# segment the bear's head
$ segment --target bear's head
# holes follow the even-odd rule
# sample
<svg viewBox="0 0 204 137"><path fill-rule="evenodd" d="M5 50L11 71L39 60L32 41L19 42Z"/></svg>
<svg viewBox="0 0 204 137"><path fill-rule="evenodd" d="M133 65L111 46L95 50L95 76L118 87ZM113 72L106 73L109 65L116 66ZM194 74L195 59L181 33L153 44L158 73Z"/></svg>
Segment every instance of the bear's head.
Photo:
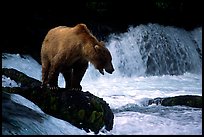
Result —
<svg viewBox="0 0 204 137"><path fill-rule="evenodd" d="M105 70L105 71L111 74L114 70L112 63L112 57L108 49L104 46L103 42L99 42L98 44L93 46L91 45L86 45L90 48L85 49L87 60L91 62L94 66L97 70L98 69L101 74L104 75L104 68Z"/></svg>
<svg viewBox="0 0 204 137"><path fill-rule="evenodd" d="M111 74L112 74L112 73L114 70L112 63L112 58L110 53L108 49L104 46L99 45L95 45L94 47L96 52L96 55L92 62L92 63L95 67L95 68L99 70L100 73L104 75L104 68L105 70L105 71Z"/></svg>

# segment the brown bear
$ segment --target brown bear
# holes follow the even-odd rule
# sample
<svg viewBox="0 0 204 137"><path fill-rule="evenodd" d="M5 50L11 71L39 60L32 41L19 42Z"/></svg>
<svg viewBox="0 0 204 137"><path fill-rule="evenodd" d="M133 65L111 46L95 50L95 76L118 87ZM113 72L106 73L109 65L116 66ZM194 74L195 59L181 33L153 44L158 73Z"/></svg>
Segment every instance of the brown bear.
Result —
<svg viewBox="0 0 204 137"><path fill-rule="evenodd" d="M58 78L59 73L63 73L62 74L65 80L65 87L73 89L82 90L80 83L88 67L88 62L92 63L96 69L98 69L100 73L104 75L104 70L111 74L114 70L112 63L112 59L111 55L109 51L105 46L103 42L99 42L93 35L90 31L85 24L78 24L73 27L62 26L56 27L50 30L47 34L42 44L41 52L42 74L42 86L48 86L51 88L57 88Z"/></svg>

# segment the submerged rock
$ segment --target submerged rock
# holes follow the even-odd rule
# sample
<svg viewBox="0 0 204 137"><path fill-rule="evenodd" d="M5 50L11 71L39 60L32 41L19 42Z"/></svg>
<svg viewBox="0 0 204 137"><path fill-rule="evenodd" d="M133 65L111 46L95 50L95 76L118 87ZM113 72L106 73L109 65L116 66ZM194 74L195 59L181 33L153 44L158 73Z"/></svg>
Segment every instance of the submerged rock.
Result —
<svg viewBox="0 0 204 137"><path fill-rule="evenodd" d="M87 91L85 92L81 91L77 91L69 89L61 88L55 90L51 90L47 88L40 88L40 83L36 80L25 75L25 74L21 73L16 70L12 69L4 69L4 76L8 76L8 74L13 74L11 78L9 75L9 77L17 82L21 82L21 85L26 85L22 87L16 87L12 88L6 87L2 87L2 92L15 93L23 96L31 101L37 105L46 113L55 117L69 122L73 125L86 131L89 132L90 130L97 134L104 126L107 131L112 130L113 126L113 122L114 116L109 106L103 99L96 96ZM29 82L31 86L29 88Z"/></svg>
<svg viewBox="0 0 204 137"><path fill-rule="evenodd" d="M156 98L148 101L150 102L148 103L149 105L153 104L153 103L157 105L159 104L163 106L171 106L182 105L192 107L198 108L202 108L202 96L192 95L183 95L179 96L172 97L160 98Z"/></svg>
<svg viewBox="0 0 204 137"><path fill-rule="evenodd" d="M38 87L42 84L41 83L40 81L30 77L19 71L15 69L11 68L2 68L2 75L5 75L7 77L11 77L9 78L15 81L15 82L20 83L21 87L28 87L32 88L34 87Z"/></svg>
<svg viewBox="0 0 204 137"><path fill-rule="evenodd" d="M165 106L169 106L182 105L193 107L200 108L202 108L202 96L190 95L181 95L183 96L178 96L165 98L162 100L161 105Z"/></svg>

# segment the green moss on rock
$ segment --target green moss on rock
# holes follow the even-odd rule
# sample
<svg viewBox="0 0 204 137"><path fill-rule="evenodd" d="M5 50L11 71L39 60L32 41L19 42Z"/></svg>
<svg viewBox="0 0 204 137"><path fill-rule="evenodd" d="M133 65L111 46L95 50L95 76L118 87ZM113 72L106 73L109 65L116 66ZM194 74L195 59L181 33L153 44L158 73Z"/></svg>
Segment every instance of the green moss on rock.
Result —
<svg viewBox="0 0 204 137"><path fill-rule="evenodd" d="M182 105L193 107L200 108L202 108L202 96L190 95L183 95L185 96L180 96L172 97L164 98L161 103L161 105L165 106L169 106Z"/></svg>
<svg viewBox="0 0 204 137"><path fill-rule="evenodd" d="M96 96L87 91L86 92L60 88L57 90L51 90L48 88L40 88L41 82L29 77L22 73L16 70L12 69L3 69L5 76L10 77L18 83L22 83L23 87L19 87L11 88L7 87L3 88L2 86L2 91L5 92L20 94L21 95L33 102L37 105L46 113L55 117L69 122L75 126L79 128L83 129L88 132L91 130L97 134L101 128L105 126L105 127L109 132L113 127L113 122L114 116L109 106L103 99Z"/></svg>

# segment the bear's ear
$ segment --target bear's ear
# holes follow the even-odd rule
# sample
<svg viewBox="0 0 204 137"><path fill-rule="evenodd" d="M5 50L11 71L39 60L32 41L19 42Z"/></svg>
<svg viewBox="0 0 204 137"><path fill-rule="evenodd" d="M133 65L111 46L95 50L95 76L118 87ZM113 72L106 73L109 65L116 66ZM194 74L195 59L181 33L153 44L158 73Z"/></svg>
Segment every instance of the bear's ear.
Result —
<svg viewBox="0 0 204 137"><path fill-rule="evenodd" d="M96 51L100 51L100 46L99 45L95 45L94 48Z"/></svg>
<svg viewBox="0 0 204 137"><path fill-rule="evenodd" d="M102 41L100 41L100 45L105 47L105 43Z"/></svg>

